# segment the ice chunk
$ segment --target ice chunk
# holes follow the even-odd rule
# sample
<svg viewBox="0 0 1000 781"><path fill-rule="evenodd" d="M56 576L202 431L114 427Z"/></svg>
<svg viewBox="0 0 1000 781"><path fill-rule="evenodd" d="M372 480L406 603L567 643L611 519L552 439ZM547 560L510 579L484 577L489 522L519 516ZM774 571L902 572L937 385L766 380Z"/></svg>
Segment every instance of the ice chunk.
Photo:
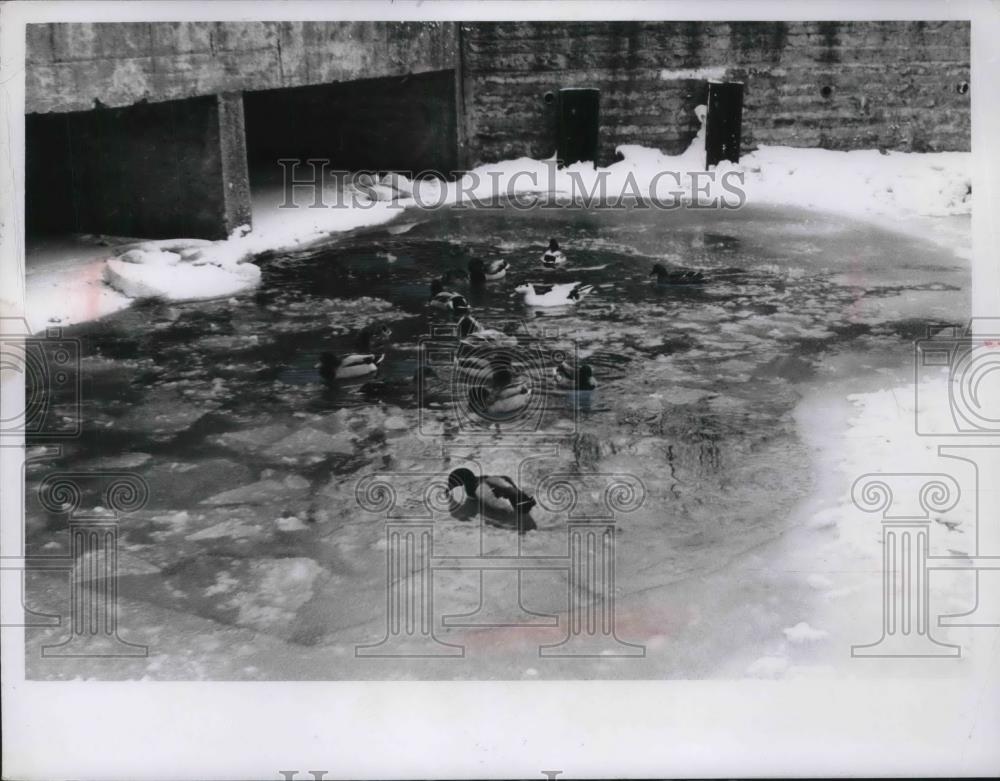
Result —
<svg viewBox="0 0 1000 781"><path fill-rule="evenodd" d="M291 475L282 480L274 478L266 478L244 486L227 490L205 499L202 503L212 505L243 504L264 504L301 498L310 486L308 480L299 476Z"/></svg>

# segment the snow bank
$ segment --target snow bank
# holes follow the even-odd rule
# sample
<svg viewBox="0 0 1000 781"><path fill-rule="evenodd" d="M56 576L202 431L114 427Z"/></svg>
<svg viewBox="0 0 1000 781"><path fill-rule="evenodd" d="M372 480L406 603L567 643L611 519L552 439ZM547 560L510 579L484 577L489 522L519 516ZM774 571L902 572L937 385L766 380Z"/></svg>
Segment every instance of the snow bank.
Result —
<svg viewBox="0 0 1000 781"><path fill-rule="evenodd" d="M945 216L971 213L971 155L963 152L922 153L880 152L876 150L840 151L801 148L764 146L743 158L735 169L744 171L748 202L795 206L860 216L871 214L894 216Z"/></svg>

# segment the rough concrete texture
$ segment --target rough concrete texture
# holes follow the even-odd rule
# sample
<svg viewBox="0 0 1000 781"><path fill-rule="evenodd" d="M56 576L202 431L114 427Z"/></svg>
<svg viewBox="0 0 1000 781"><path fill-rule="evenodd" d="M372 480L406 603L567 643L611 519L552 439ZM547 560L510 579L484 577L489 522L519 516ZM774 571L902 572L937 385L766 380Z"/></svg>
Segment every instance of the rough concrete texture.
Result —
<svg viewBox="0 0 1000 781"><path fill-rule="evenodd" d="M241 93L224 93L217 96L220 145L221 183L224 217L223 232L227 234L241 226L252 226L252 207L249 181L243 99Z"/></svg>
<svg viewBox="0 0 1000 781"><path fill-rule="evenodd" d="M456 27L453 23L329 22L163 22L159 23L37 24L27 26L28 61L26 109L28 113L79 111L101 106L127 106L143 100L154 102L232 91L258 90L452 69L456 60Z"/></svg>
<svg viewBox="0 0 1000 781"><path fill-rule="evenodd" d="M705 100L707 77L745 81L744 149L768 143L843 149L876 148L912 151L968 150L970 142L969 57L969 23L961 21L926 22L584 22L478 23L461 25L466 128L470 164L527 155L540 159L554 153L557 102L546 102L546 94L563 87L588 86L601 88L601 162L613 161L618 144L643 144L676 154L685 148L698 129L691 109ZM699 75L684 72L699 69L713 69Z"/></svg>

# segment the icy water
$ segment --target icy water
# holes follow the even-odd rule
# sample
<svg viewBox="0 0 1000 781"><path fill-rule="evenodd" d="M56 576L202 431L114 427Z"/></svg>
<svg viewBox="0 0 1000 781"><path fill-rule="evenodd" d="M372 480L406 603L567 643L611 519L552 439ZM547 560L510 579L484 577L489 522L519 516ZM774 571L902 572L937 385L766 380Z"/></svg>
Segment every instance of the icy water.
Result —
<svg viewBox="0 0 1000 781"><path fill-rule="evenodd" d="M100 506L107 473L133 473L149 486L146 506L122 516L119 546L120 635L150 648L148 658L113 660L39 658L38 647L65 637L64 627L29 630L28 673L37 678L286 679L391 678L648 678L709 676L753 629L734 629L731 617L754 613L730 583L713 598L720 574L743 554L781 535L813 487L809 456L792 416L806 390L822 385L832 355L870 386L872 371L901 372L911 343L931 326L962 323L968 311L968 268L941 248L853 221L788 210L506 210L405 212L395 224L342 236L320 249L259 259L264 278L258 290L228 301L181 305L150 301L67 334L81 340L83 436L54 455L37 451L26 478L28 552L55 556L68 552L67 517L40 502L36 492L51 471L83 472L81 508ZM583 496L575 510L593 514L610 475L624 475L644 490L644 502L616 516L616 618L618 638L646 648L643 658L539 658L538 648L566 636L567 572L542 569L521 574L521 616L478 613L483 625L534 621L534 626L459 626L440 617L475 613L486 590L517 590L517 575L440 569L433 574L437 638L465 648L464 658L388 660L356 657L355 647L379 642L386 633L386 519L358 497L359 480L378 474L392 486L404 515L419 515L427 486L463 464L488 474L507 474L533 494L547 478L562 474ZM536 402L529 415L491 429L450 399L448 320L426 309L431 280L476 258L507 258L512 268L506 279L479 289L456 283L481 323L516 337L517 368L532 382ZM432 507L435 555L566 555L569 512L552 501L534 512L539 529L524 536L482 522L474 513ZM355 352L359 330L376 321L391 326L394 341L376 378L326 386L315 370L320 352ZM586 281L596 290L574 309L530 310L513 288L525 281ZM546 379L553 360L574 355L592 365L600 387L587 395L557 391ZM31 576L27 604L38 611L62 612L66 581L55 574ZM704 270L706 285L686 288L657 287L649 275L653 263ZM409 381L430 334L442 369L422 403ZM570 259L567 267L549 272L538 262L549 236L557 237ZM676 598L703 583L696 608ZM53 399L58 414L71 414L69 398ZM896 366L871 362L900 354Z"/></svg>

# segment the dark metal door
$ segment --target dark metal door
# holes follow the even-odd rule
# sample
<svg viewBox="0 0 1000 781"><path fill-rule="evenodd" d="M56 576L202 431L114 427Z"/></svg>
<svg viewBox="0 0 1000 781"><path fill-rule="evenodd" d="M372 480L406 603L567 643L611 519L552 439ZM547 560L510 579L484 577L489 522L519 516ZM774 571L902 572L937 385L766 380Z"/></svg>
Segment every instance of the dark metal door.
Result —
<svg viewBox="0 0 1000 781"><path fill-rule="evenodd" d="M706 134L706 166L710 167L724 160L738 163L740 155L743 91L743 84L736 82L716 83L710 81L708 93L708 106Z"/></svg>
<svg viewBox="0 0 1000 781"><path fill-rule="evenodd" d="M557 145L557 156L562 166L581 161L596 161L598 148L600 89L594 88L568 88L559 90Z"/></svg>

